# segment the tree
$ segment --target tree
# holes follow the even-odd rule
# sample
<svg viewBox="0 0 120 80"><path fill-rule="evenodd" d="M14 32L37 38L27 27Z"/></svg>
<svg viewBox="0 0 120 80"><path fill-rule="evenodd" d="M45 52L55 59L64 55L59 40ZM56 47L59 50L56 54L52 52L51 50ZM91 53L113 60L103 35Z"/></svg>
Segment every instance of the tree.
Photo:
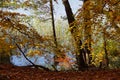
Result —
<svg viewBox="0 0 120 80"><path fill-rule="evenodd" d="M54 38L54 42L57 48L57 41L55 28L54 16L53 9L53 4L52 0L50 0L50 5L51 11L52 21L53 33Z"/></svg>
<svg viewBox="0 0 120 80"><path fill-rule="evenodd" d="M34 54L40 55L43 54L43 49L40 48L43 48L48 50L53 53L58 56L56 57L55 61L59 63L63 62L63 66L70 67L69 63L69 59L65 53L65 52L64 48L63 50L61 49L65 47L57 44L56 34L55 30L54 17L53 9L52 0L34 0L36 1L31 0L27 0L23 2L19 1L6 1L4 0L0 2L1 11L0 18L0 38L1 42L0 43L1 45L5 45L4 47L0 48L0 54L7 52L12 55L12 54L19 53L23 55L33 66L38 67L27 58L27 56L34 56ZM110 41L114 41L119 43L120 37L120 24L119 22L120 18L120 14L119 5L120 1L118 0L112 1L114 0L84 0L83 6L79 9L76 18L72 12L72 10L68 0L62 0L62 1L64 5L68 20L70 30L73 38L74 38L76 51L76 58L79 71L85 68L86 68L90 65L94 64L96 66L97 62L99 65L97 66L101 66L101 62L103 65L104 59L106 62L106 66L109 67L110 63L109 64L110 56L110 51L109 45ZM40 18L40 20L44 22L47 20L51 19L49 12L51 11L54 39L49 36L41 36L32 26L31 20L35 17ZM21 7L25 10L31 10L33 15L29 16L29 15L22 13L11 12L8 10L15 10L21 8ZM36 53L35 51L28 53L30 54L25 54L30 48L39 50ZM45 6L46 2L50 2L51 6ZM44 67L40 66L38 66L46 70L48 70L49 69ZM56 66L51 66L54 67L56 71ZM47 14L44 13L46 12ZM63 54L58 54L61 53ZM92 60L91 58L92 55Z"/></svg>
<svg viewBox="0 0 120 80"><path fill-rule="evenodd" d="M115 40L118 41L115 38L113 39L112 38L113 33L114 34L118 35L119 33L118 31L120 28L118 28L118 24L120 23L116 23L115 19L116 20L120 16L118 8L119 6L120 1L118 0L115 1L111 0L112 1L108 0L101 0L103 1L96 0L90 1L92 0L84 0L84 2L83 6L80 11L77 17L78 21L79 22L81 27L82 27L80 31L79 32L81 31L82 32L86 34L80 37L84 37L83 38L85 37L87 41L85 43L89 44L87 46L89 47L87 47L91 52L92 50L92 53L98 50L94 50L95 46L93 46L94 44L98 45L98 44L101 40L103 45L104 43L103 49L105 49L101 51L104 51L104 55L107 55L105 56L107 67L109 63L108 59L109 55L106 46L107 48L107 43L110 39ZM111 33L110 33L112 28L116 30L115 32ZM95 38L97 38L98 41L97 42ZM103 42L102 39L100 37L104 38L103 39ZM101 35L103 34L104 36ZM98 36L99 34L99 38ZM82 24L83 23L85 24Z"/></svg>
<svg viewBox="0 0 120 80"><path fill-rule="evenodd" d="M5 11L1 10L0 13L1 11L0 18L0 30L2 31L0 37L0 39L3 39L4 38L3 42L6 44L10 43L8 44L10 45L6 45L6 47L5 51L8 52L12 52L8 55L12 55L14 54L20 52L20 54L22 54L33 66L37 68L40 67L46 70L50 70L49 69L39 65L35 65L33 62L28 59L26 54L25 53L27 50L28 49L32 47L34 48L39 47L37 48L43 47L44 41L49 43L49 39L44 37L44 38L38 34L38 32L28 23L30 22L26 23L29 19L28 20L25 18L30 18L30 17L24 14L17 13L13 12ZM9 8L14 10L14 9L22 7L29 9L30 7L34 10L35 9L39 10L39 6L41 9L41 6L40 6L36 3L40 1L29 3L30 2L26 1L22 3L21 1L17 3L18 2L7 1L3 1L1 2L2 6L0 7L8 9ZM46 9L48 8L42 7ZM46 19L48 18L44 18L44 20ZM17 52L17 48L19 51ZM40 14L42 12L41 10ZM13 50L13 47L15 49ZM0 53L0 54L4 54L2 53ZM3 48L2 51L4 50ZM37 12L36 10L35 12ZM3 44L2 42L1 44ZM48 43L47 45L49 45ZM12 51L14 51L16 51L14 52ZM34 54L36 54L35 52ZM19 3L21 4L18 4Z"/></svg>
<svg viewBox="0 0 120 80"><path fill-rule="evenodd" d="M91 55L91 49L90 51L91 47L91 24L87 25L89 24L85 24L84 27L85 28L84 31L84 39L86 40L83 40L88 42L86 43L85 44L85 56L87 53L88 57L88 65L92 64L91 63L92 58ZM83 9L84 13L84 18L83 16L84 20L84 23L86 23L90 21L90 17L89 17L91 13L90 14L90 10L87 10L87 5L91 5L87 3L90 3L88 1L90 0L84 0L83 7L84 5L84 11Z"/></svg>
<svg viewBox="0 0 120 80"><path fill-rule="evenodd" d="M74 38L77 47L77 54L76 54L77 64L78 64L78 68L80 71L81 69L86 67L86 63L85 62L84 50L81 47L82 46L82 42L79 37L76 37L76 34L75 33L78 30L76 29L77 25L74 26L75 19L73 14L69 3L68 0L62 0L65 7L65 10L67 15L68 23L69 23L69 27L72 28L71 30L71 33L73 35L73 38ZM72 28L73 27L73 28Z"/></svg>
<svg viewBox="0 0 120 80"><path fill-rule="evenodd" d="M110 0L106 1L107 0L103 1L94 0L92 1L88 0L84 0L83 6L82 7L79 11L79 13L76 18L76 22L74 16L70 7L68 0L62 0L65 7L66 12L68 20L68 22L70 26L71 30L71 34L72 34L76 42L77 48L78 50L76 51L83 53L83 55L81 54L82 55L80 59L80 56L77 60L78 65L83 67L86 66L86 53L88 54L88 58L87 58L89 62L87 62L91 65L92 64L91 60L92 62L92 57L91 57L93 52L95 52L91 49L93 49L93 45L91 44L96 43L98 43L93 41L95 40L93 36L94 35L98 34L99 31L100 35L103 33L104 37L102 38L104 38L103 42L104 46L104 53L106 56L107 63L106 63L108 67L109 62L108 59L108 53L106 47L107 46L106 43L107 39L109 39L111 38L107 36L109 35L110 36L114 34L115 33L111 34L113 33L110 34L108 28L108 23L110 23L109 28L114 28L116 31L116 35L120 34L118 32L119 28L118 27L119 23L115 23L117 22L115 20L117 19L118 21L119 13L118 7L119 5L120 0L119 2L119 0L113 1L108 1ZM105 20L106 22L103 21ZM93 32L98 32L96 33ZM117 26L115 25L117 24ZM82 51L81 49L82 47ZM114 9L116 10L113 10ZM104 32L101 32L102 31ZM79 44L81 45L78 45ZM81 60L78 60L79 59ZM80 64L81 63L83 64Z"/></svg>

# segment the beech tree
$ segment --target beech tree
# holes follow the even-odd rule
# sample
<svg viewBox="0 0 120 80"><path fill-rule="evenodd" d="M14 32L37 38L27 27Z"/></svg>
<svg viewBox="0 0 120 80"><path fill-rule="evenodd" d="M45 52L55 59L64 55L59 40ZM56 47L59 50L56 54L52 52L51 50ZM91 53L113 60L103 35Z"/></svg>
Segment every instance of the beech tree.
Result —
<svg viewBox="0 0 120 80"><path fill-rule="evenodd" d="M57 40L55 30L53 9L52 0L34 0L36 1L31 0L27 0L23 2L18 0L19 1L12 1L4 0L0 2L0 32L0 40L1 40L0 44L6 46L0 46L0 54L6 53L10 55L10 54L17 53L20 51L33 66L38 67L27 58L25 52L27 48L28 49L32 47L39 49L36 51L30 52L27 56L34 56L34 54L38 54L39 55L43 54L43 51L39 48L46 48L53 52L58 56L55 60L57 62L63 62L62 66L66 66L70 69L70 64L69 60L70 60L65 53L65 52L66 51L61 49L65 47L57 44ZM85 69L92 65L101 67L106 66L104 67L109 67L110 65L111 53L111 49L114 47L108 47L112 44L113 40L116 43L118 43L116 49L120 46L118 46L120 41L120 5L120 1L118 0L84 0L82 8L79 9L77 15L74 15L72 11L71 7L69 3L69 0L62 0L66 12L69 25L70 31L74 40L75 46L76 59L76 63L78 66L78 70L81 70L85 68ZM38 17L42 21L50 20L52 18L53 27L54 40L49 36L41 36L32 26L30 22L30 20L34 17ZM21 7L25 10L32 10L34 15L28 16L24 13L22 14L14 12L10 12L9 10L15 10L21 8ZM38 66L46 70L50 70L49 69L42 66ZM45 4L48 3L49 1L51 5L49 7ZM51 12L52 17L50 15L50 10ZM54 67L56 71L56 69L55 65ZM57 0L53 0L56 1L57 3Z"/></svg>
<svg viewBox="0 0 120 80"><path fill-rule="evenodd" d="M113 34L119 35L119 32L118 32L120 28L119 25L120 23L118 22L119 20L119 15L120 17L119 10L119 5L120 1L119 0L113 1L107 0L98 1L100 0L92 0L94 1L88 0L84 0L82 8L78 11L78 14L76 18L75 18L73 14L69 3L68 0L62 0L65 7L66 12L68 20L68 22L70 26L71 30L71 34L72 34L74 39L75 39L76 44L78 51L77 49L78 55L76 56L80 56L77 59L77 64L79 65L79 69L82 69L83 66L83 69L86 65L87 64L92 65L92 61L93 61L92 57L92 53L97 50L92 51L95 47L92 46L98 43L97 42L94 38L93 36L96 35L104 35L103 38L103 45L104 43L103 49L105 57L103 59L105 59L106 65L107 66L109 65L108 52L107 48L106 47L108 46L107 43L113 36L112 36ZM115 32L111 33L111 29L115 29ZM115 40L119 42L118 38L114 39L111 40ZM86 57L86 55L87 53L88 57L87 59ZM88 61L86 64L86 59ZM98 36L97 38L99 38ZM101 60L103 61L105 60ZM99 33L101 34L98 34ZM115 35L114 36L115 37Z"/></svg>
<svg viewBox="0 0 120 80"><path fill-rule="evenodd" d="M26 50L32 47L34 48L38 48L38 49L42 47L45 47L43 46L47 44L44 44L44 40L46 42L47 40L48 44L46 45L48 45L53 44L50 42L50 44L49 44L49 40L48 37L49 39L48 35L45 39L45 36L44 38L38 34L38 32L33 28L29 22L28 23L30 17L25 14L20 13L10 12L9 10L7 11L5 10L4 12L3 8L8 9L8 8L13 9L11 10L17 9L22 7L28 9L32 8L36 12L33 14L37 14L37 12L42 13L40 12L48 11L50 10L45 10L45 9L49 9L46 7L42 6L43 4L41 6L37 5L44 2L34 1L35 2L28 1L30 2L26 1L25 2L17 1L19 2L13 1L1 1L1 9L0 13L1 11L0 18L0 27L1 33L0 40L1 38L4 43L1 43L1 45L5 44L6 46L7 47L2 47L0 50L1 51L3 51L0 54L6 54L7 51L8 55L14 55L14 54L19 52L35 67L40 67L46 70L47 70L49 69L42 66L38 65L40 66L34 64L34 63L27 58L27 56L28 55L28 56L32 55L33 53L31 53L27 54L26 56L25 52L28 51ZM50 18L46 16L45 19L42 15L42 17L38 15L38 17L40 17L42 21L49 19ZM42 54L42 51L38 50L38 51L34 53L34 54L35 56L35 54L40 55ZM44 8L44 10L43 11L36 11L42 8ZM19 51L16 50L18 49Z"/></svg>
<svg viewBox="0 0 120 80"><path fill-rule="evenodd" d="M77 23L75 24L81 24L78 27L78 28L81 27L79 32L85 33L84 35L78 34L78 35L82 37L84 41L83 44L88 44L88 47L87 47L91 52L92 53L97 50L93 49L96 47L92 45L97 45L99 40L102 41L103 39L103 44L102 42L103 46L104 44L103 49L105 57L102 59L105 59L106 65L107 66L109 66L109 57L107 56L111 55L107 53L110 52L106 49L108 49L107 46L110 47L106 44L110 41L109 40L116 40L115 41L119 42L118 38L120 38L120 37L119 37L115 39L115 38L113 39L113 36L111 35L115 34L116 34L116 38L118 34L119 36L119 32L118 32L120 29L119 25L120 23L118 22L119 20L119 16L120 16L119 12L118 8L119 10L119 5L120 1L118 0L114 0L116 1L112 0L111 1L109 0L92 0L94 1L88 0L84 0L84 2L83 6L80 10L78 15L77 16ZM114 29L113 33L111 33L111 30ZM94 37L97 36L101 36L102 38L99 37ZM83 38L88 38L86 39ZM98 38L96 39L94 38ZM96 40L97 40L98 40L97 42ZM115 37L115 35L114 36Z"/></svg>
<svg viewBox="0 0 120 80"><path fill-rule="evenodd" d="M79 71L80 70L87 67L86 60L86 53L84 49L83 47L82 49L82 45L83 45L81 38L80 40L80 37L76 36L77 34L74 32L78 32L77 28L78 30L77 26L79 26L73 23L77 22L75 20L74 14L73 16L72 9L71 8L68 0L62 0L65 7L65 9L67 16L68 22L71 29L71 34L72 34L75 41L76 47L77 49L76 56L78 67Z"/></svg>

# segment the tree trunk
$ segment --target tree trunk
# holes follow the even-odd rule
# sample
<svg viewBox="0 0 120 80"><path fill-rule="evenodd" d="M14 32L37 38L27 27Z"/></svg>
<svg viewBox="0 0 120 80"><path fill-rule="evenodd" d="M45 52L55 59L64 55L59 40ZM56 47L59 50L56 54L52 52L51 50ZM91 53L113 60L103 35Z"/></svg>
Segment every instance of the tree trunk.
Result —
<svg viewBox="0 0 120 80"><path fill-rule="evenodd" d="M107 68L109 68L109 60L108 55L107 46L106 33L106 27L103 31L103 36L104 42L104 46L105 58L106 63L105 66Z"/></svg>
<svg viewBox="0 0 120 80"><path fill-rule="evenodd" d="M55 28L54 15L53 8L53 4L52 0L50 0L50 6L52 19L52 23L53 33L54 41L56 49L57 49L58 46L57 41L56 32ZM54 65L51 66L53 67L55 71L57 71L56 66L58 65L58 61L57 63L55 60ZM54 61L56 57L57 59L57 55L55 53L54 59Z"/></svg>
<svg viewBox="0 0 120 80"><path fill-rule="evenodd" d="M91 49L90 51L91 47L91 25L85 24L84 33L85 37L84 35L84 41L88 41L87 42L85 45L85 54L88 55L88 65L92 64L91 63L92 57L90 56L91 54ZM90 17L87 16L90 16L90 10L86 10L84 7L84 15L85 13L84 19L84 23L90 22ZM85 3L89 0L84 0L83 6L85 4L87 4ZM87 7L87 6L86 5L86 7Z"/></svg>
<svg viewBox="0 0 120 80"><path fill-rule="evenodd" d="M57 40L55 28L54 18L53 9L53 4L52 0L50 0L50 7L51 11L52 21L53 33L55 46L57 47Z"/></svg>
<svg viewBox="0 0 120 80"><path fill-rule="evenodd" d="M73 37L76 42L75 41L77 48L77 52L76 56L78 67L79 71L80 70L86 67L86 65L84 57L84 51L82 48L81 50L82 42L80 39L80 38L75 37L74 31L75 33L76 28L73 28L71 31L71 33ZM75 19L71 8L69 3L68 0L62 0L64 5L67 17L69 25L69 27L73 27ZM77 25L76 24L76 26L77 26Z"/></svg>

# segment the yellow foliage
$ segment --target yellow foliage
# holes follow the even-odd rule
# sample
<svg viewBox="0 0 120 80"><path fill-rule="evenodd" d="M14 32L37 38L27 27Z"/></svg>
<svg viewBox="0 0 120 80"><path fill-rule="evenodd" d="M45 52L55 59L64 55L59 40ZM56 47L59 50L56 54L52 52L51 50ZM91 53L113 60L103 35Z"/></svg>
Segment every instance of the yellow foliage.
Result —
<svg viewBox="0 0 120 80"><path fill-rule="evenodd" d="M31 49L27 52L27 56L31 56L30 57L37 55L42 55L43 52L39 50L34 49L36 50L32 49Z"/></svg>
<svg viewBox="0 0 120 80"><path fill-rule="evenodd" d="M100 52L95 55L95 53L92 53L92 59L93 57L92 64L98 67L101 61L102 62L104 58L104 51L102 51Z"/></svg>
<svg viewBox="0 0 120 80"><path fill-rule="evenodd" d="M115 16L113 11L111 9L109 12L109 16L112 21L114 17Z"/></svg>

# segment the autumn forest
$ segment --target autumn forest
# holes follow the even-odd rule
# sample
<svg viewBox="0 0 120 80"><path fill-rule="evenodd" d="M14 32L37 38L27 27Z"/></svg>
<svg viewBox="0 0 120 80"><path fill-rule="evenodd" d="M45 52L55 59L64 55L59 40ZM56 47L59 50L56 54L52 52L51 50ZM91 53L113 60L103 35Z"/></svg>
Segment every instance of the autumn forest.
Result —
<svg viewBox="0 0 120 80"><path fill-rule="evenodd" d="M72 3L72 0L0 0L0 80L119 80L120 76L120 19L120 0L74 0ZM76 12L74 12L73 6L79 5L79 8L75 8ZM62 13L61 6L63 6L65 14ZM56 15L61 12L61 16ZM56 12L56 6L59 7Z"/></svg>

